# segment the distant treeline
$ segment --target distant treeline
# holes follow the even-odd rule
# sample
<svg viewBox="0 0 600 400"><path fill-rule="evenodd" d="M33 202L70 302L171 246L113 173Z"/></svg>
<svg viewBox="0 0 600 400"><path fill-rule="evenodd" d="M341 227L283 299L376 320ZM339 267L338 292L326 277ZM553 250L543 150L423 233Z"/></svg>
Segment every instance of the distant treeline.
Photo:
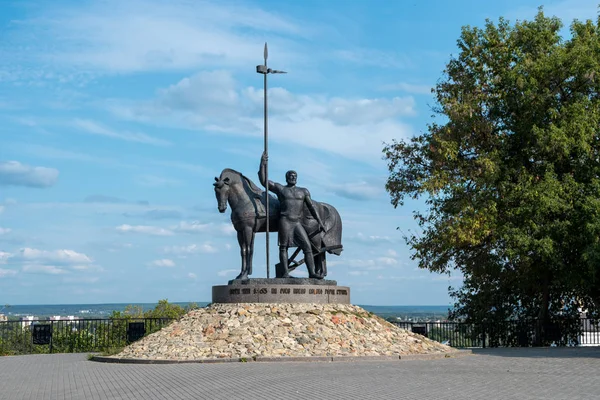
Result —
<svg viewBox="0 0 600 400"><path fill-rule="evenodd" d="M107 318L116 313L122 313L129 309L135 309L144 312L154 310L161 302L155 303L135 303L79 304L55 305L10 305L0 306L0 312L8 316L9 320L17 320L25 316L34 316L43 319L53 316L73 316L77 318ZM184 309L194 306L203 307L207 305L207 302L174 302L169 304L179 306Z"/></svg>
<svg viewBox="0 0 600 400"><path fill-rule="evenodd" d="M6 314L10 320L17 320L21 317L31 315L43 319L53 316L74 316L78 318L108 318L118 313L133 312L140 314L156 309L160 302L155 303L145 303L81 304L55 305L5 305L0 313ZM422 320L443 320L448 318L448 306L383 306L359 305L367 310L385 319L399 317L403 319ZM205 307L209 302L174 302L169 304L186 309L197 307Z"/></svg>

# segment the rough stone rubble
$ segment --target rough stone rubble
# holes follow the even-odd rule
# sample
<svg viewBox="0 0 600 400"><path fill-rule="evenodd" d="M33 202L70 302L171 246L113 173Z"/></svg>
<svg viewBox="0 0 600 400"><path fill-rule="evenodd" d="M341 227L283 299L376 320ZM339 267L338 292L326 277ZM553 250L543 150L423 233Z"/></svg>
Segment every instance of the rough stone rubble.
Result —
<svg viewBox="0 0 600 400"><path fill-rule="evenodd" d="M457 350L400 328L357 306L338 304L246 304L213 304L205 308L192 311L163 329L131 344L114 357L134 359L177 360L197 360L221 358L231 358L250 359L254 357L351 356L393 356L398 355L451 353Z"/></svg>

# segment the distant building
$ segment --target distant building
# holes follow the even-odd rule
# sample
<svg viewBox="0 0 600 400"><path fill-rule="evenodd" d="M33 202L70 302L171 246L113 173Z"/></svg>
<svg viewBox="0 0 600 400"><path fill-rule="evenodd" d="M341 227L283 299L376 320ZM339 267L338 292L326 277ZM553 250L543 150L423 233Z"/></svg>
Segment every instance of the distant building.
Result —
<svg viewBox="0 0 600 400"><path fill-rule="evenodd" d="M8 317L5 315L4 314L0 314L0 322L4 322L8 320Z"/></svg>
<svg viewBox="0 0 600 400"><path fill-rule="evenodd" d="M600 325L598 322L594 323L592 319L582 319L582 330L579 339L579 346L600 346ZM585 313L581 315L585 317L587 316Z"/></svg>
<svg viewBox="0 0 600 400"><path fill-rule="evenodd" d="M22 328L28 327L34 323L35 322L39 321L39 318L34 316L26 316L20 318Z"/></svg>
<svg viewBox="0 0 600 400"><path fill-rule="evenodd" d="M76 319L78 319L74 316L67 316L63 317L63 316L58 315L56 316L52 316L48 318L48 320L53 321L72 321Z"/></svg>

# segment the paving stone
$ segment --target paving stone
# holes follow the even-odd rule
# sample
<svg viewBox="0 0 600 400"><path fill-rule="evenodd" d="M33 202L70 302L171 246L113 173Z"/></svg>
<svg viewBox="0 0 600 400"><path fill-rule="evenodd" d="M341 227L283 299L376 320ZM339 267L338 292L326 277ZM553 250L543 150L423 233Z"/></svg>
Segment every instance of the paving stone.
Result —
<svg viewBox="0 0 600 400"><path fill-rule="evenodd" d="M125 399L129 400L154 399L191 399L230 400L234 398L255 399L284 398L288 400L319 398L352 400L381 399L594 399L600 392L600 348L567 348L533 349L520 348L516 349L475 349L472 356L445 358L432 360L343 362L262 362L206 364L202 363L162 364L111 364L88 361L86 354L65 354L0 357L0 400L52 400Z"/></svg>

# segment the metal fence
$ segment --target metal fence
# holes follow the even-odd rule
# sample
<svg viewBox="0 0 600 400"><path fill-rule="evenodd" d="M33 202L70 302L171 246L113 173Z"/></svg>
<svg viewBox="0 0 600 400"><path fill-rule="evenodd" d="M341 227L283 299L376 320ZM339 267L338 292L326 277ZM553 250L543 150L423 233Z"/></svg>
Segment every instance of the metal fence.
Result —
<svg viewBox="0 0 600 400"><path fill-rule="evenodd" d="M459 348L474 347L484 347L484 342L480 333L473 324L458 322L394 322L394 324L400 327L425 336L433 340Z"/></svg>
<svg viewBox="0 0 600 400"><path fill-rule="evenodd" d="M600 346L600 321L586 318L572 319L558 320L543 324L534 319L505 321L500 323L475 323L440 321L418 322L407 322L401 321L391 322L399 327L425 336L436 341L448 344L453 347L461 348L476 347L518 347L541 346Z"/></svg>
<svg viewBox="0 0 600 400"><path fill-rule="evenodd" d="M86 319L47 321L0 321L0 355L12 355L42 353L105 352L121 348L142 337L159 330L174 320L167 318L142 318L138 319ZM482 347L553 346L600 346L600 324L598 320L588 319L554 321L541 326L537 320L519 321L506 321L501 323L489 324L444 321L412 322L394 321L395 325L457 348Z"/></svg>
<svg viewBox="0 0 600 400"><path fill-rule="evenodd" d="M143 318L139 319L88 319L37 321L0 321L0 355L10 355L44 353L103 352L120 348L146 335L157 331L171 322L170 318Z"/></svg>

